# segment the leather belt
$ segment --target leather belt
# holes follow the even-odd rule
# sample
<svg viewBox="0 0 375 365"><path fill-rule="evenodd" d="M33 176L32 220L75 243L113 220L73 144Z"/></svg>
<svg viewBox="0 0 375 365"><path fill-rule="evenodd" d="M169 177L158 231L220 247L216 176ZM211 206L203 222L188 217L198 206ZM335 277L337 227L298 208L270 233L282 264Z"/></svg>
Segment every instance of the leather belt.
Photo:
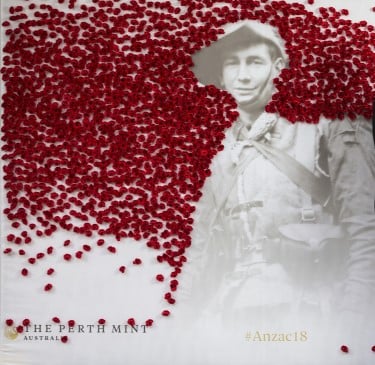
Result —
<svg viewBox="0 0 375 365"><path fill-rule="evenodd" d="M224 210L224 214L227 216L229 216L243 212L249 211L250 209L254 208L263 207L263 201L252 201L250 202L242 203L232 208L228 208Z"/></svg>

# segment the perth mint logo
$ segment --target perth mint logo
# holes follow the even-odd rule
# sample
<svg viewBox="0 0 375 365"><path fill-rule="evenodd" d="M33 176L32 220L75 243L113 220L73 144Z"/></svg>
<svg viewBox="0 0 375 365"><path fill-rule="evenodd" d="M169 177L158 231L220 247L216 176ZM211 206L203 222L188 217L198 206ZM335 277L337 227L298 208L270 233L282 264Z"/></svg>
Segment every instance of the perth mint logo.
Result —
<svg viewBox="0 0 375 365"><path fill-rule="evenodd" d="M68 334L93 335L104 334L131 335L144 334L147 332L147 325L141 325L117 324L108 325L92 324L78 324L73 327L61 324L31 324L24 327L23 333L18 333L17 328L9 326L5 327L4 334L7 339L12 340L21 339L25 341L60 341L62 336L66 336Z"/></svg>

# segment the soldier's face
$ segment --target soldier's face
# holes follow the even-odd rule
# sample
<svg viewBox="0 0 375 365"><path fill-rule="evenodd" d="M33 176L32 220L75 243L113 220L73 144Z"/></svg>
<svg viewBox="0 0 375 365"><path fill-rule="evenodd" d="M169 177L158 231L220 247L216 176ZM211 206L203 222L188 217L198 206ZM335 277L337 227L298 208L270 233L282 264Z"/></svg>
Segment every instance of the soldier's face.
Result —
<svg viewBox="0 0 375 365"><path fill-rule="evenodd" d="M270 99L273 91L273 85L272 80L277 76L281 69L281 59L272 60L269 49L266 44L259 44L226 53L223 58L222 79L223 86L236 100L239 107L245 110L266 105Z"/></svg>

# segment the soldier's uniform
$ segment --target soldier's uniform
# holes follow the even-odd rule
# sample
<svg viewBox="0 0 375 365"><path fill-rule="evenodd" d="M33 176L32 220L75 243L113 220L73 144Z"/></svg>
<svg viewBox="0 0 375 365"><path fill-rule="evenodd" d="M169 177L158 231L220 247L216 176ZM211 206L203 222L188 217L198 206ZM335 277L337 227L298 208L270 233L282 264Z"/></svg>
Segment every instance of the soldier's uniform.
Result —
<svg viewBox="0 0 375 365"><path fill-rule="evenodd" d="M328 314L333 311L344 313L365 313L374 301L375 283L375 152L370 122L365 119L336 121L322 120L317 125L302 123L292 124L275 114L263 113L249 128L237 121L226 133L223 150L214 159L211 166L212 174L204 186L202 198L197 207L190 258L190 271L185 287L199 306L231 318L252 315L262 309L269 313L274 309L276 313L304 310L320 314ZM253 20L230 25L230 30L224 34L224 43L216 42L206 53L213 52L234 42L242 44L244 38L259 39L274 45L282 58L286 60L281 40L264 24L254 26ZM194 72L202 83L221 86L218 80L220 65L211 65L212 61L221 58L203 53L196 56Z"/></svg>
<svg viewBox="0 0 375 365"><path fill-rule="evenodd" d="M254 128L262 131L253 141L250 133L238 122L228 131L224 143L224 149L214 160L211 167L212 173L204 188L203 197L197 206L196 227L193 235L192 266L201 262L201 267L192 269L197 273L196 288L197 300L210 306L212 311L218 311L230 316L255 314L261 308L269 313L273 307L277 313L282 307L289 311L308 310L321 314L330 314L334 311L366 312L374 299L375 271L375 250L374 177L375 157L369 121L322 121L317 125L301 123L292 124L274 115L267 114L254 123ZM279 161L272 161L260 152L259 145L268 145L296 160L314 174L321 183L321 201L317 202L304 189L276 165ZM269 125L263 129L259 124Z"/></svg>

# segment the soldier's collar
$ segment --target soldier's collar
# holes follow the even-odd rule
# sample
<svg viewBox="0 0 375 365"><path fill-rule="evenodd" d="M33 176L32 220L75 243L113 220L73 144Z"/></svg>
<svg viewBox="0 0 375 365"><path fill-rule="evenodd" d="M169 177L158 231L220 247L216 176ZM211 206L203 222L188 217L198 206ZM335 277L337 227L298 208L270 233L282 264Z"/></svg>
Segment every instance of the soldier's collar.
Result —
<svg viewBox="0 0 375 365"><path fill-rule="evenodd" d="M275 125L278 119L277 114L271 113L263 112L256 120L252 125L250 129L248 130L245 124L239 118L234 126L233 130L233 134L236 140L254 140L258 141L262 139L267 136L267 135L272 129Z"/></svg>

